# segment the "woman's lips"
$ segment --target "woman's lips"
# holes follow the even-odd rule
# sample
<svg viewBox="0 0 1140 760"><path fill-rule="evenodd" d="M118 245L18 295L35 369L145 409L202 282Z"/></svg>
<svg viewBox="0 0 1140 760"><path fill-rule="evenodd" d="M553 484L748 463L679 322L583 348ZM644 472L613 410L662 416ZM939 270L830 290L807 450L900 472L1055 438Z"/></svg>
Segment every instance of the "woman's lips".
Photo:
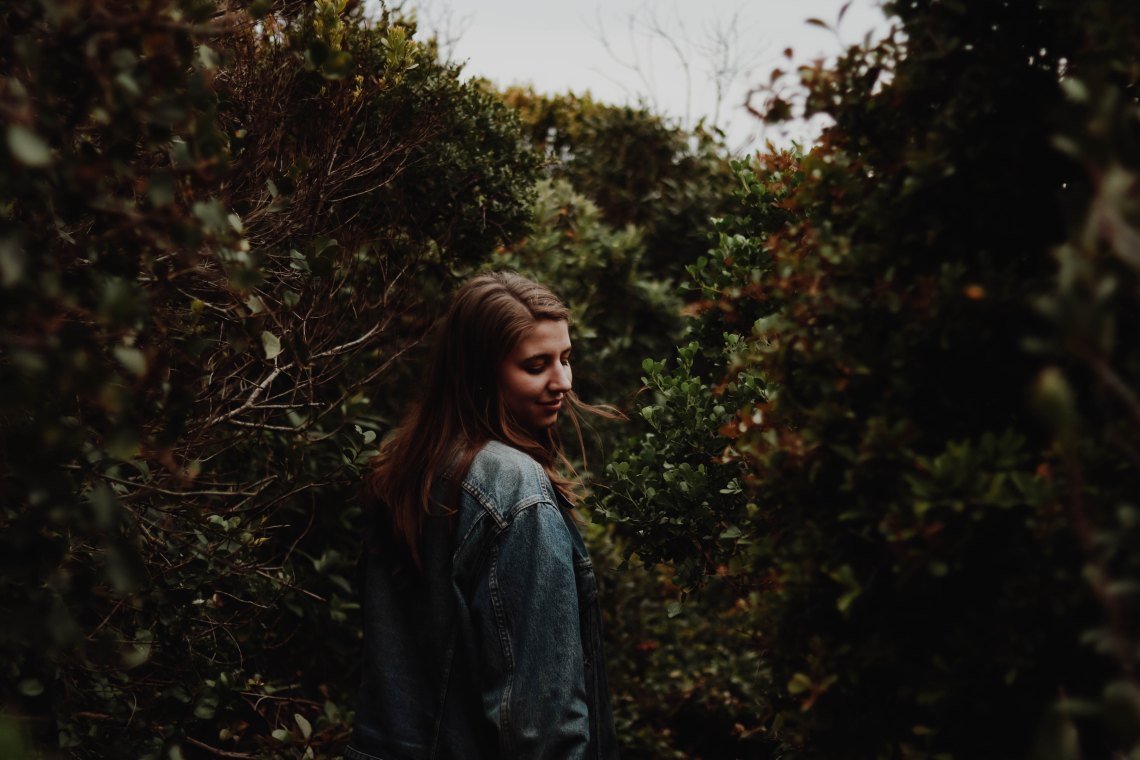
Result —
<svg viewBox="0 0 1140 760"><path fill-rule="evenodd" d="M561 399L550 402L539 402L539 405L545 408L549 411L557 411L561 408L562 403Z"/></svg>

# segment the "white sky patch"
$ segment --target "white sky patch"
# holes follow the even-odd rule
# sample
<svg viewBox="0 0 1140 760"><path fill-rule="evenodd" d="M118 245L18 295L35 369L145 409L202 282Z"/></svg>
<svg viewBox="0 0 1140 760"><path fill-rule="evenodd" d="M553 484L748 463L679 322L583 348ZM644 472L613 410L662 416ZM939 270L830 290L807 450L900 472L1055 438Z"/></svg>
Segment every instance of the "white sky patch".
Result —
<svg viewBox="0 0 1140 760"><path fill-rule="evenodd" d="M597 100L618 104L643 104L687 127L701 119L717 122L727 133L729 145L738 150L757 147L765 137L781 143L787 139L812 140L819 128L798 123L782 130L766 129L742 107L749 90L766 81L772 68L788 68L819 57L832 57L869 33L879 38L888 26L877 0L852 0L836 34L805 22L814 17L834 26L846 0L609 0L603 4L590 0L420 0L421 24L444 37L457 37L450 55L469 75L485 77L501 87L529 84L542 93L588 92ZM739 71L730 88L721 94L719 111L711 55L717 36L728 43L731 67ZM796 53L790 63L782 55L789 46Z"/></svg>

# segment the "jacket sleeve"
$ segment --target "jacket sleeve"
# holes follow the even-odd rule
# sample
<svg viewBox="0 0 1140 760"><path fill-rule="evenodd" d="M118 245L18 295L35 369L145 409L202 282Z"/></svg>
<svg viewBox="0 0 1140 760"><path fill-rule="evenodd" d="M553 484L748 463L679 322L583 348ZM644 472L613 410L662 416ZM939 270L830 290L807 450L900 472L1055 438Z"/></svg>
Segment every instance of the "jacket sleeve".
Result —
<svg viewBox="0 0 1140 760"><path fill-rule="evenodd" d="M476 598L485 608L476 612L484 658L480 688L485 715L498 730L499 757L507 760L544 758L566 760L584 757L589 737L589 725L577 590L569 529L555 505L543 501L522 508L494 542Z"/></svg>

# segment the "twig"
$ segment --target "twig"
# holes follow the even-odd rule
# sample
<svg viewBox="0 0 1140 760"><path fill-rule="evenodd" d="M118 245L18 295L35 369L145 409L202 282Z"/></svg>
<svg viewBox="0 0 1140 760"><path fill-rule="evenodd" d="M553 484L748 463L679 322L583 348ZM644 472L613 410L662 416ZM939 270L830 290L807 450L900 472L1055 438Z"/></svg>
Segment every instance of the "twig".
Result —
<svg viewBox="0 0 1140 760"><path fill-rule="evenodd" d="M187 742L211 753L218 757L256 760L257 755L246 753L225 750L212 746L192 737L185 737Z"/></svg>
<svg viewBox="0 0 1140 760"><path fill-rule="evenodd" d="M387 326L387 321L376 324L372 328L362 335L355 339L322 352L314 355L312 359L323 358L335 355L360 344L372 337Z"/></svg>
<svg viewBox="0 0 1140 760"><path fill-rule="evenodd" d="M258 568L255 572L263 577L292 590L298 591L313 599L324 603L328 603L328 599L322 597L314 593L282 579L276 578L265 571Z"/></svg>
<svg viewBox="0 0 1140 760"><path fill-rule="evenodd" d="M256 423L233 419L228 419L226 423L240 427L292 433L304 432L311 423L307 423L299 427L295 427L276 425L265 423Z"/></svg>
<svg viewBox="0 0 1140 760"><path fill-rule="evenodd" d="M310 514L308 523L305 529L294 540L285 554L281 559L282 566L288 562L294 552L299 544L310 532L315 521L316 507L313 501L313 496L310 490Z"/></svg>
<svg viewBox="0 0 1140 760"><path fill-rule="evenodd" d="M253 390L247 399L242 405L219 417L211 420L207 422L206 427L212 426L218 423L229 419L252 407L254 403L257 399L273 381L282 373L282 367L277 367L272 370Z"/></svg>
<svg viewBox="0 0 1140 760"><path fill-rule="evenodd" d="M140 483L119 478L102 472L99 476L106 480L131 487L140 488L171 496L258 496L262 491L264 486L276 479L276 475L270 476L254 484L255 491L226 490L222 489L210 489L194 491L176 491L145 483Z"/></svg>
<svg viewBox="0 0 1140 760"><path fill-rule="evenodd" d="M95 634L105 626L119 609L121 608L125 601L124 599L120 599L102 621L90 632L86 638L90 641L93 641Z"/></svg>

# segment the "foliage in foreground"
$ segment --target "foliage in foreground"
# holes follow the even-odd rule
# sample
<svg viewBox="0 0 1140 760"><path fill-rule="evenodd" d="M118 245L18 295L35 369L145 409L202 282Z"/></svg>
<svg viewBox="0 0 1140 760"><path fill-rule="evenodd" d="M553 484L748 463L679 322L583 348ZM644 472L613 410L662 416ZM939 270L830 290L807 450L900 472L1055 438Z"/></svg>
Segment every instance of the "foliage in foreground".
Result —
<svg viewBox="0 0 1140 760"><path fill-rule="evenodd" d="M332 0L233 5L193 0L145 3L7 2L0 28L5 149L0 184L0 564L0 658L4 673L0 741L29 752L28 743L82 757L173 757L220 752L297 756L327 753L343 739L357 650L351 554L359 544L359 517L344 500L391 405L393 368L437 311L454 267L470 267L519 230L527 217L537 164L509 111L497 99L424 53L404 27L385 18L371 26Z"/></svg>
<svg viewBox="0 0 1140 760"><path fill-rule="evenodd" d="M717 249L690 268L701 311L674 366L650 360L644 370L655 396L640 410L648 429L610 469L613 491L598 500L597 512L616 522L641 558L675 563L679 582L693 586L709 575L732 584L757 633L756 728L769 755L783 757L1099 757L1135 751L1140 729L1140 689L1136 684L1140 527L1140 346L1129 335L1140 322L1138 149L1140 17L1133 3L1053 1L981 4L892 3L898 31L879 43L854 48L833 65L800 70L807 113L828 113L836 123L808 156L771 154L737 168L743 211L722 221ZM792 109L776 86L766 107L776 116Z"/></svg>

